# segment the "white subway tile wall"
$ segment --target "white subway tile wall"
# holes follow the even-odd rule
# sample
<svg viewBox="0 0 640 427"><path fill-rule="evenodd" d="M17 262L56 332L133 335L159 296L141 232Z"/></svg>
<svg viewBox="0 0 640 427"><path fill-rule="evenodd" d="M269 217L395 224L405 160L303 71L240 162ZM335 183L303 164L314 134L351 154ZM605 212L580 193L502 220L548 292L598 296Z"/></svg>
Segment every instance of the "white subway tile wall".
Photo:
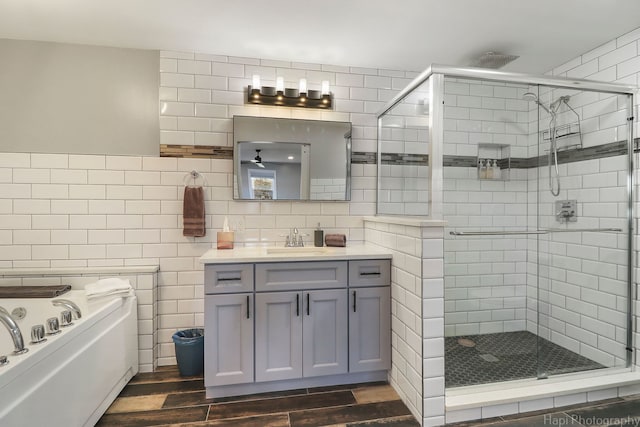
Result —
<svg viewBox="0 0 640 427"><path fill-rule="evenodd" d="M429 125L428 84L424 83L385 114L380 121L379 145L382 157L378 193L378 213L382 215L400 215L423 216L428 215L429 187L429 169L426 157L429 152ZM409 162L412 154L426 159L417 163Z"/></svg>
<svg viewBox="0 0 640 427"><path fill-rule="evenodd" d="M607 366L624 366L626 358L626 327L627 299L639 296L627 295L627 243L625 234L599 233L581 233L577 236L557 236L543 246L544 251L539 254L541 263L540 282L542 293L542 335L553 341ZM626 196L628 159L625 155L571 163L560 169L561 181L564 185L559 199L577 199L579 220L585 227L612 227L628 229L626 218L628 206ZM555 76L577 77L633 85L640 83L640 34L637 29L557 67L549 73ZM627 96L571 91L549 91L553 99L565 94L572 95L569 104L582 116L583 146L587 147L611 142L628 140L627 117L635 116L633 123L634 138L638 136L637 99L634 109L630 111ZM556 224L551 197L546 188L540 188L540 220L543 227ZM638 344L637 310L635 310L634 330L636 349ZM541 168L541 187L546 185L546 168ZM634 258L637 265L637 250Z"/></svg>
<svg viewBox="0 0 640 427"><path fill-rule="evenodd" d="M232 200L232 160L121 156L12 153L1 153L0 158L0 268L32 268L161 265L158 279L159 365L175 364L174 349L171 337L175 330L203 325L203 273L198 258L215 244L215 231L221 229L226 215L236 232L236 244L280 244L289 227L296 226L310 236L319 222L326 233L345 233L349 242L364 242L362 216L375 214L375 164L353 164L352 202L236 202ZM165 51L161 54L160 114L162 118L159 143L232 146L232 115L247 115L352 121L353 125L353 151L376 152L376 112L386 93L392 79L413 77L401 71L361 69L315 64L293 64L245 58ZM256 71L262 75L263 85L274 84L276 75L284 76L287 85L297 86L298 79L305 77L310 88L320 87L322 80L330 80L336 103L335 111L244 105L243 92ZM194 169L202 173L207 183L205 187L207 236L195 239L181 236L184 175Z"/></svg>
<svg viewBox="0 0 640 427"><path fill-rule="evenodd" d="M443 334L444 330L443 315L444 310L443 277L443 232L441 227L430 228L365 221L365 235L366 241L391 250L393 254L392 275L392 361L391 382L416 418L421 419L424 425L444 425L444 345Z"/></svg>
<svg viewBox="0 0 640 427"><path fill-rule="evenodd" d="M365 240L393 251L391 301L392 315L392 368L390 378L392 384L416 418L421 419L422 415L421 397L422 393L422 349L421 338L422 334L421 295L421 262L420 229L416 227L403 226L380 223L365 222ZM404 244L398 242L404 240Z"/></svg>
<svg viewBox="0 0 640 427"><path fill-rule="evenodd" d="M444 213L447 224L444 243L445 275L445 336L456 336L525 330L526 324L526 291L527 241L525 237L511 236L451 237L448 231L493 230L513 230L527 228L527 170L512 169L503 171L507 180L480 179L477 167L445 167L443 171L444 181ZM529 122L528 105L521 103L521 97L529 89L525 86L465 79L445 78L444 139L444 152L449 155L482 156L486 152L478 149L478 144L492 144L509 145L511 157L524 156L527 152Z"/></svg>
<svg viewBox="0 0 640 427"><path fill-rule="evenodd" d="M535 329L537 307L540 311L538 334L547 339L606 366L625 366L626 355L627 291L627 253L628 243L624 233L563 233L540 237L537 248L539 265L537 282L535 271L529 271L528 308L528 326L530 330ZM567 185L561 189L559 200L578 200L578 222L569 224L568 228L584 228L613 227L627 230L626 209L626 176L618 176L625 171L628 160L626 156L612 157L573 163L561 169L560 182L564 184L570 182L567 178L577 178L575 185ZM542 228L565 227L556 221L553 210L553 200L546 186L546 168L541 168L542 178L540 185L539 220ZM613 181L606 181L610 168L616 168Z"/></svg>

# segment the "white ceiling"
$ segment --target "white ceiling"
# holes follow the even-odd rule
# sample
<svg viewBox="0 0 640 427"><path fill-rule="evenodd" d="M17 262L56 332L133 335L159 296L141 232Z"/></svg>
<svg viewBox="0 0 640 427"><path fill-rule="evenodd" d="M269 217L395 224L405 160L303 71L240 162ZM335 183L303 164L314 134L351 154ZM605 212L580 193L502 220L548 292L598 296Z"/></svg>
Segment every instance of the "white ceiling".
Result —
<svg viewBox="0 0 640 427"><path fill-rule="evenodd" d="M640 1L634 0L269 0L0 0L0 38L26 39L137 48L190 51L291 61L421 71L431 64L468 65L473 58L488 50L521 56L504 70L541 73L640 26Z"/></svg>

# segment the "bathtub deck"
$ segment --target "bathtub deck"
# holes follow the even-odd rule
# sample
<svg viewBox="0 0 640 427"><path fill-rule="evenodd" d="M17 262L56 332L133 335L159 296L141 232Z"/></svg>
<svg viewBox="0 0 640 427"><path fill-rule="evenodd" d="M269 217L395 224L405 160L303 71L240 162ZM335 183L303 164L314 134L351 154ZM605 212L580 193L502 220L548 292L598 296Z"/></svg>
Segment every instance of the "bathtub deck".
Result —
<svg viewBox="0 0 640 427"><path fill-rule="evenodd" d="M183 426L291 427L336 425L357 426L413 427L419 425L393 389L387 383L312 388L237 397L206 399L202 377L181 378L175 367L164 367L155 372L139 374L128 384L96 426L109 426L128 427L179 424Z"/></svg>

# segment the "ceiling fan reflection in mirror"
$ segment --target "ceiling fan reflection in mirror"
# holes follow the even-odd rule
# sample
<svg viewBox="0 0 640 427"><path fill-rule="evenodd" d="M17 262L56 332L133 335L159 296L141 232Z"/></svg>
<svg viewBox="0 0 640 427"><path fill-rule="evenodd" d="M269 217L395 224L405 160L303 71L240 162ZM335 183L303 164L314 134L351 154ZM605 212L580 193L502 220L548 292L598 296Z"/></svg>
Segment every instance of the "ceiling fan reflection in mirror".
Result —
<svg viewBox="0 0 640 427"><path fill-rule="evenodd" d="M252 158L250 161L258 166L258 167L265 168L264 164L262 163L262 159L260 155L261 149L256 149L256 155L253 160Z"/></svg>

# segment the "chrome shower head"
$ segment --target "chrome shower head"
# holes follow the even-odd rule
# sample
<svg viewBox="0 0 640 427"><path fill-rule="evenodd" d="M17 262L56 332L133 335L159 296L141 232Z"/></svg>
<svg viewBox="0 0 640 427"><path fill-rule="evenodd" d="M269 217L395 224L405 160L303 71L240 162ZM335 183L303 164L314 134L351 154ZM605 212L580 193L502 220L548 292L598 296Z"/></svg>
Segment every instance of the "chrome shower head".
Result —
<svg viewBox="0 0 640 427"><path fill-rule="evenodd" d="M548 113L551 115L555 114L548 108L543 104L541 103L536 94L535 94L531 92L526 92L522 97L523 100L531 102L532 101L539 105L542 108Z"/></svg>

